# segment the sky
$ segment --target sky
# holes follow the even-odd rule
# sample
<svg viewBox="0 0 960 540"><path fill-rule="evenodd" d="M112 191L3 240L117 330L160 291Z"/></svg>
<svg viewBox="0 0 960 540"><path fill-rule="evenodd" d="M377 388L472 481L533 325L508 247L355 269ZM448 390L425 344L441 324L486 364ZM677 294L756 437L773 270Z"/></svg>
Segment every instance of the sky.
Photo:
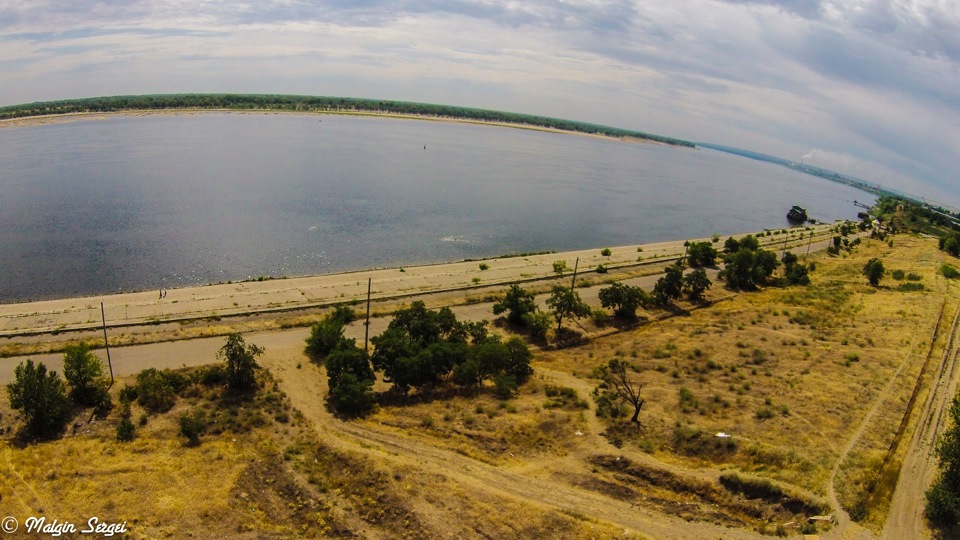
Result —
<svg viewBox="0 0 960 540"><path fill-rule="evenodd" d="M295 0L0 0L0 105L80 97L191 92L272 93L362 97L447 104L553 116L744 148L850 174L910 194L960 208L960 3L956 0L885 1L879 0L715 0L631 1L363 0L307 1Z"/></svg>

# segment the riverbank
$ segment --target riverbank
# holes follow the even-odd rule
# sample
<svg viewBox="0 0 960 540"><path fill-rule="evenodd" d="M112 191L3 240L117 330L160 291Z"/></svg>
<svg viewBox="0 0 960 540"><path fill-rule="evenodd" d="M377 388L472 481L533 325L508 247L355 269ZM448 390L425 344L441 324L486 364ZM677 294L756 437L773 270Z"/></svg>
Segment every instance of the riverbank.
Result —
<svg viewBox="0 0 960 540"><path fill-rule="evenodd" d="M650 144L667 144L656 140L625 136L619 136L560 129L534 125L453 117L352 110L336 111L299 111L264 109L185 108L173 110L169 109L153 109L100 112L87 112L32 116L19 118L0 119L0 129L8 129L62 124L79 121L104 120L115 117L172 116L190 116L204 114L273 115L314 116L339 116L362 117L409 120L476 125L517 129L532 131L617 140L628 142Z"/></svg>
<svg viewBox="0 0 960 540"><path fill-rule="evenodd" d="M167 290L161 295L160 290L0 305L0 339L96 329L102 325L101 302L107 326L113 328L307 310L321 308L340 303L358 303L366 300L369 281L371 299L380 301L453 291L467 292L515 283L555 279L554 262L563 260L568 276L576 265L581 276L595 276L599 264L608 270L655 269L684 255L684 240L668 242L612 247L608 256L599 248L577 251L508 257L399 268L391 268L294 278L236 282ZM810 242L822 241L832 235L833 224L822 224L806 229L793 229L785 236L776 231L761 237L764 244L777 248L802 246Z"/></svg>

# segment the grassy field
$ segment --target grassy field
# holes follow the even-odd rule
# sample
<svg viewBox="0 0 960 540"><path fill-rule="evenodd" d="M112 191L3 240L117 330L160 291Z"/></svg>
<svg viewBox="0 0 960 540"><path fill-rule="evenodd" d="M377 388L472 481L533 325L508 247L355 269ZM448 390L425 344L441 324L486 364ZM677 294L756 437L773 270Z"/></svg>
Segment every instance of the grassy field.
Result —
<svg viewBox="0 0 960 540"><path fill-rule="evenodd" d="M298 352L268 353L258 395L251 401L238 401L216 386L189 385L168 413L149 414L134 402L130 416L138 427L133 442L116 441L121 406L101 420L82 410L61 440L25 444L14 436L19 423L5 400L0 400L0 515L44 515L81 524L90 516L127 522L131 537L257 538L264 537L518 537L609 538L637 535L649 518L633 518L625 528L619 503L681 521L650 522L650 532L690 524L679 537L708 538L723 530L797 534L808 516L829 512L831 490L852 518L875 532L882 528L907 441L915 428L916 403L925 400L933 373L923 368L946 347L944 335L958 307L957 284L937 274L945 256L930 238L898 234L891 243L867 239L849 254L810 256L816 266L809 287L768 287L753 293L732 293L716 283L704 305L678 304L672 310L643 313L641 325L610 331L581 320L585 341L577 346L536 352L534 375L514 399L498 400L491 391L443 390L387 400L365 420L341 421L322 410L325 385L321 370ZM595 416L596 369L615 357L626 361L646 400L637 426ZM179 434L180 415L201 413L208 423L200 445L191 448ZM882 258L889 273L877 288L868 285L860 270L872 257ZM611 511L601 515L597 501L609 500ZM583 497L582 506L553 502ZM493 471L504 473L502 485L491 482ZM890 278L893 270L903 270L904 280Z"/></svg>

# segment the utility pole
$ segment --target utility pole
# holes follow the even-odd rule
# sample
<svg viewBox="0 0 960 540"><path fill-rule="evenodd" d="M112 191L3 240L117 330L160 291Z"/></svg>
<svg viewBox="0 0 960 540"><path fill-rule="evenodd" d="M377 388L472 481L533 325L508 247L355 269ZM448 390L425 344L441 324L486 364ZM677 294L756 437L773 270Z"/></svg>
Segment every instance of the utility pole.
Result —
<svg viewBox="0 0 960 540"><path fill-rule="evenodd" d="M103 326L104 341L108 362L109 372L110 370L111 381L110 388L114 383L114 376L108 341L105 319L105 311L103 302L101 302L101 310Z"/></svg>
<svg viewBox="0 0 960 540"><path fill-rule="evenodd" d="M577 257L573 274L571 285L571 291L573 291L575 286L575 281L576 279L579 260L579 257Z"/></svg>
<svg viewBox="0 0 960 540"><path fill-rule="evenodd" d="M368 278L368 291L366 309L365 334L365 340L364 344L365 352L368 352L369 324L370 326L370 316L371 294L372 278Z"/></svg>

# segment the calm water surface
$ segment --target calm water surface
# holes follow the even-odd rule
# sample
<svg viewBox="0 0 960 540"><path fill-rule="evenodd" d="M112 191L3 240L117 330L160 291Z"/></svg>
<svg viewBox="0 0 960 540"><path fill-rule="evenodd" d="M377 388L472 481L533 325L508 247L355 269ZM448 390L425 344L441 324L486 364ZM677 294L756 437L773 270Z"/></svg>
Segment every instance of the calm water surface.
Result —
<svg viewBox="0 0 960 540"><path fill-rule="evenodd" d="M578 249L736 233L785 226L785 212L795 203L806 207L812 217L827 220L857 216L851 200L873 200L868 194L780 167L717 152L488 126L362 117L220 114L115 118L0 130L0 302L5 302L181 286L265 276L288 276L493 256L513 252Z"/></svg>

